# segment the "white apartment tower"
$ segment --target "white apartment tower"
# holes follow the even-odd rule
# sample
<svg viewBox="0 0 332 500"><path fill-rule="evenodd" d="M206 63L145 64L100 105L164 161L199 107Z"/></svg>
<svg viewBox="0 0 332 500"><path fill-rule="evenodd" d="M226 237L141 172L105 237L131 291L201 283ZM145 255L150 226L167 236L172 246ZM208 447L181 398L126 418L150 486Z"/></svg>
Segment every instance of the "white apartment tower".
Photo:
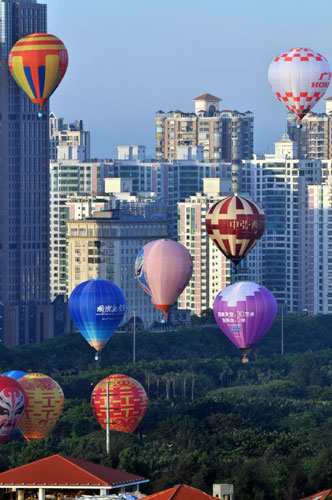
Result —
<svg viewBox="0 0 332 500"><path fill-rule="evenodd" d="M189 251L193 259L193 275L188 285L179 298L178 307L182 309L189 309L193 313L200 316L202 311L213 307L213 303L216 296L220 291L231 283L232 265L212 242L207 233L205 225L206 214L211 206L217 201L230 194L231 182L219 179L204 179L204 193L198 193L188 198L183 202L178 203L178 239Z"/></svg>
<svg viewBox="0 0 332 500"><path fill-rule="evenodd" d="M284 136L283 140L276 143L276 154L257 157L250 161L242 163L241 191L249 193L252 199L262 206L266 215L266 227L265 232L255 252L247 257L249 265L258 269L257 277L260 284L267 287L275 296L278 303L285 306L289 312L303 313L307 308L308 268L308 185L319 185L321 181L321 162L317 160L305 160L293 159L294 151L289 147L283 148L288 139Z"/></svg>

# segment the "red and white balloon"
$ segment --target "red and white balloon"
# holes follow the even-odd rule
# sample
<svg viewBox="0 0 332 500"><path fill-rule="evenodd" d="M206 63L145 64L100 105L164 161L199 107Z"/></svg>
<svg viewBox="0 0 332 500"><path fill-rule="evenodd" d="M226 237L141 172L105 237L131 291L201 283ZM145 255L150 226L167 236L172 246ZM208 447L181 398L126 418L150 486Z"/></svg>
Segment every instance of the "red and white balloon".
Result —
<svg viewBox="0 0 332 500"><path fill-rule="evenodd" d="M268 80L279 101L283 102L288 110L297 115L300 120L307 114L323 96L329 86L332 74L330 65L327 59L323 55L308 48L293 48L282 53L275 58L270 65L268 72Z"/></svg>

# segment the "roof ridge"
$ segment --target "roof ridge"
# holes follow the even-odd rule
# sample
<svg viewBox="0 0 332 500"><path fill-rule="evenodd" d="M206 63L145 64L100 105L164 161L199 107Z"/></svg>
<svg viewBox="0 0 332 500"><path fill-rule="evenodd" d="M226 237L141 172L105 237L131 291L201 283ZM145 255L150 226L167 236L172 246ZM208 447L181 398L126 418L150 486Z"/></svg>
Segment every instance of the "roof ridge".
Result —
<svg viewBox="0 0 332 500"><path fill-rule="evenodd" d="M78 460L82 461L80 460L82 459L75 459L75 457L69 457L65 455L59 454L57 454L52 457L57 456L68 462L80 470L84 470L85 473L96 479L104 485L108 485L108 483L107 483L99 477L95 475L71 461L71 459ZM99 464L93 464L96 465L101 465Z"/></svg>
<svg viewBox="0 0 332 500"><path fill-rule="evenodd" d="M176 487L176 488L173 494L169 499L170 500L174 499L175 497L179 492L179 491L183 485L179 485L177 486Z"/></svg>

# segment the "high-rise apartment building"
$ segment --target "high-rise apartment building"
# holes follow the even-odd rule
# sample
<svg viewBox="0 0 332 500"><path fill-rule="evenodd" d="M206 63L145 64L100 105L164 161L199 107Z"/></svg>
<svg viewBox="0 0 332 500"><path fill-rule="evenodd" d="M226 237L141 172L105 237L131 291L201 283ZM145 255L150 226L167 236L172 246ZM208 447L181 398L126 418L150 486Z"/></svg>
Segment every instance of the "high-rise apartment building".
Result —
<svg viewBox="0 0 332 500"><path fill-rule="evenodd" d="M136 208L142 210L142 204L138 207L130 203L126 206L107 212L97 212L89 219L68 221L68 241L69 245L68 258L68 295L82 281L99 278L110 280L120 287L126 297L126 311L124 322L128 321L135 311L147 327L156 320L160 320L162 314L152 305L150 296L143 291L136 279L134 269L136 257L140 249L151 240L167 237L167 211L164 203L145 203L145 213L138 214Z"/></svg>
<svg viewBox="0 0 332 500"><path fill-rule="evenodd" d="M63 118L57 118L53 112L51 112L49 118L50 155L50 159L54 161L61 159L69 159L65 156L69 156L78 158L82 161L90 161L91 154L90 151L90 132L84 130L83 124L83 120L77 120L73 123L65 124Z"/></svg>
<svg viewBox="0 0 332 500"><path fill-rule="evenodd" d="M207 162L235 162L245 159L251 159L253 152L253 114L249 111L242 113L235 110L218 110L221 99L210 94L205 94L194 99L195 105L195 113L191 112L186 113L179 110L167 112L160 111L156 112L156 159L159 161L179 159L179 149L183 146L203 146L203 159Z"/></svg>
<svg viewBox="0 0 332 500"><path fill-rule="evenodd" d="M242 162L241 183L241 192L250 194L252 200L256 201L264 209L266 216L266 227L265 232L259 244L246 258L249 268L258 270L256 276L260 284L267 287L275 296L278 303L285 306L288 311L303 314L303 310L307 310L308 271L308 247L310 240L308 240L308 185L321 185L321 162L317 160L303 160L295 159L296 149L292 153L291 142L284 136L283 140L276 143L276 154L256 157L249 162ZM288 141L288 149L284 146Z"/></svg>
<svg viewBox="0 0 332 500"><path fill-rule="evenodd" d="M85 193L92 195L96 181L96 176L97 164L86 162L82 162L77 159L65 159L67 160L50 161L50 266L49 270L50 276L50 297L52 301L59 295L66 295L68 275L67 270L67 222L70 217L70 208L67 203L70 195ZM67 146L68 151L71 146Z"/></svg>
<svg viewBox="0 0 332 500"><path fill-rule="evenodd" d="M324 113L309 112L302 120L300 129L297 124L298 118L290 112L287 117L287 131L289 136L297 145L298 149L298 153L297 157L301 159L318 159L322 160L332 158L332 97L325 99L326 108Z"/></svg>
<svg viewBox="0 0 332 500"><path fill-rule="evenodd" d="M0 246L1 254L0 277L0 299L4 305L4 330L0 332L1 339L7 345L13 345L40 341L51 333L48 324L49 282L49 187L48 148L49 144L48 131L48 105L44 105L42 117L38 117L38 106L32 103L11 76L8 67L8 57L10 49L19 38L35 32L46 32L46 5L37 3L36 0L0 0L0 48L1 52L0 137L1 146L0 169L1 194L0 201Z"/></svg>
<svg viewBox="0 0 332 500"><path fill-rule="evenodd" d="M127 159L118 159L108 163L101 163L97 170L98 186L98 192L105 192L105 178L131 178L133 182L133 192L153 192L158 199L166 200L169 205L169 237L175 239L177 232L177 202L182 200L203 190L203 177L231 177L231 165L219 162L203 163L203 146L180 146L179 151L179 159L165 162L147 161L142 156L140 161L137 155L126 155ZM119 156L125 156L123 150Z"/></svg>
<svg viewBox="0 0 332 500"><path fill-rule="evenodd" d="M219 200L230 194L231 182L219 179L204 179L204 187L203 192L189 197L183 202L178 203L178 241L188 249L193 259L193 272L191 280L179 298L178 305L179 309L188 309L196 315L201 315L202 311L213 307L214 299L220 291L231 283L232 273L232 264L219 250L209 237L205 225L206 215L211 206Z"/></svg>
<svg viewBox="0 0 332 500"><path fill-rule="evenodd" d="M308 185L308 210L306 226L308 263L307 268L307 304L308 314L332 314L332 160L322 160L322 182L317 185Z"/></svg>

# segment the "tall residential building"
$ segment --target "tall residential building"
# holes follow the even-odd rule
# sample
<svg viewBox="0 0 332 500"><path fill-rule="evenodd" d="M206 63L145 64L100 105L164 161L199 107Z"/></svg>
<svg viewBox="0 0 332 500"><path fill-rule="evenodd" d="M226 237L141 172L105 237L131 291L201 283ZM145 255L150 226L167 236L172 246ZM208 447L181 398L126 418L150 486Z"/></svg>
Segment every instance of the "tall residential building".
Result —
<svg viewBox="0 0 332 500"><path fill-rule="evenodd" d="M307 308L309 314L332 314L332 160L324 160L322 163L322 183L317 185L308 185L308 212L306 225L308 265L307 272L308 285L307 288Z"/></svg>
<svg viewBox="0 0 332 500"><path fill-rule="evenodd" d="M222 177L231 176L231 165L218 162L208 163L202 161L203 157L203 148L200 146L196 147L192 146L180 146L180 159L167 162L156 162L134 159L118 159L111 163L101 163L98 169L98 192L105 192L105 178L133 178L133 192L151 192L155 193L156 197L167 201L169 205L169 236L174 239L176 238L177 225L177 202L182 201L189 196L193 195L203 190L203 178L208 177Z"/></svg>
<svg viewBox="0 0 332 500"><path fill-rule="evenodd" d="M306 279L307 277L306 296L306 302L305 309L307 309L309 315L318 314L332 314L332 252L331 248L332 238L332 187L331 178L327 184L308 185L308 211L306 223L306 229L307 243L306 248L307 262Z"/></svg>
<svg viewBox="0 0 332 500"><path fill-rule="evenodd" d="M10 49L19 38L35 32L46 32L46 5L37 3L36 0L0 0L0 13L1 33L0 40L1 54L0 139L1 143L0 170L1 195L0 200L0 247L1 255L0 278L0 299L4 306L4 328L0 333L0 339L7 345L13 345L40 341L51 333L48 327L49 281L49 186L48 149L49 143L48 130L48 104L44 105L42 118L38 118L38 106L32 103L11 76L8 67L8 57Z"/></svg>
<svg viewBox="0 0 332 500"><path fill-rule="evenodd" d="M152 304L150 296L145 293L137 282L134 271L135 261L139 250L146 244L152 240L167 237L167 211L164 203L145 203L145 213L138 215L134 206L129 206L107 212L96 212L90 219L68 221L68 242L69 246L68 257L68 295L82 281L99 278L110 280L120 287L126 297L126 311L124 322L128 321L135 311L147 327L156 320L160 320L161 314Z"/></svg>
<svg viewBox="0 0 332 500"><path fill-rule="evenodd" d="M231 186L230 180L212 179L204 179L204 193L198 193L188 198L183 202L178 203L178 241L188 249L193 259L193 272L191 280L179 298L178 305L179 309L189 309L192 313L200 316L203 311L209 308L213 308L214 299L220 291L231 283L232 264L219 250L209 237L205 225L205 220L207 212L213 204L229 195Z"/></svg>
<svg viewBox="0 0 332 500"><path fill-rule="evenodd" d="M221 99L210 94L205 94L194 99L195 105L195 112L170 111L166 113L162 111L156 112L156 157L157 161L172 160L178 160L180 146L203 146L203 159L207 162L235 162L245 159L251 159L253 154L253 114L249 111L242 113L235 110L218 110Z"/></svg>
<svg viewBox="0 0 332 500"><path fill-rule="evenodd" d="M298 118L290 112L287 117L287 131L291 140L295 141L298 147L298 158L305 159L318 159L322 160L332 158L332 97L325 99L326 108L324 113L309 112L302 120L302 125L300 129L297 124Z"/></svg>
<svg viewBox="0 0 332 500"><path fill-rule="evenodd" d="M71 209L67 204L69 195L84 193L92 195L96 181L96 176L97 164L78 161L80 160L67 160L51 161L50 164L50 233L50 296L52 301L59 295L66 295L68 275L67 266L67 222L70 217Z"/></svg>
<svg viewBox="0 0 332 500"><path fill-rule="evenodd" d="M69 159L67 158L63 158L63 155L68 155L76 157L77 160L79 156L80 161L90 161L91 156L90 149L90 132L84 130L83 124L83 120L77 120L73 123L65 124L63 118L57 118L53 112L51 112L49 118L50 155L50 159L54 161L61 159Z"/></svg>
<svg viewBox="0 0 332 500"><path fill-rule="evenodd" d="M321 184L321 162L317 160L303 160L295 159L296 149L292 152L291 142L284 136L282 141L276 142L276 154L256 157L249 162L242 162L241 191L249 193L252 199L260 204L266 213L266 227L265 232L259 244L246 258L249 268L258 268L257 278L259 283L271 290L280 305L284 304L288 311L301 314L307 307L308 271L308 186ZM285 142L289 142L289 147L285 149Z"/></svg>

